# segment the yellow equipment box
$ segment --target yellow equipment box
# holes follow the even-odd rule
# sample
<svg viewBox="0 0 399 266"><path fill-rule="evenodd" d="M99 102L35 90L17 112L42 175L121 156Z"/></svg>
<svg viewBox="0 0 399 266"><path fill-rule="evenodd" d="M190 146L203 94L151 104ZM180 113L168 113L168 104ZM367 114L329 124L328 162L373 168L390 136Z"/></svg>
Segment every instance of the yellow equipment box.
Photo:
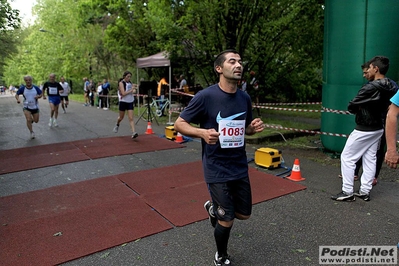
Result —
<svg viewBox="0 0 399 266"><path fill-rule="evenodd" d="M255 151L255 156L254 160L256 165L271 169L276 168L281 166L281 162L282 158L281 151L277 150L278 149L266 148L260 148Z"/></svg>
<svg viewBox="0 0 399 266"><path fill-rule="evenodd" d="M174 126L167 126L165 129L165 135L167 139L171 140L175 140L177 135L177 132L174 130Z"/></svg>
<svg viewBox="0 0 399 266"><path fill-rule="evenodd" d="M184 86L183 88L185 93L194 95L194 91L189 89L191 88L187 86Z"/></svg>

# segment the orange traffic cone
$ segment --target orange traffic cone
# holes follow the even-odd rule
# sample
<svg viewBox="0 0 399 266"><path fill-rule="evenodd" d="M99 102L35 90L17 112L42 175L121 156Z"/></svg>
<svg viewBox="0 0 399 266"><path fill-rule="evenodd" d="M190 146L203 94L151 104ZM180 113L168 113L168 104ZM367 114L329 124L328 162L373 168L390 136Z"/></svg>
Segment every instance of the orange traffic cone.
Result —
<svg viewBox="0 0 399 266"><path fill-rule="evenodd" d="M299 161L299 159L295 159L293 167L291 173L291 175L286 178L290 180L293 181L302 181L306 179L301 176Z"/></svg>
<svg viewBox="0 0 399 266"><path fill-rule="evenodd" d="M145 133L146 134L154 134L153 130L152 129L151 123L152 122L148 121L147 129Z"/></svg>
<svg viewBox="0 0 399 266"><path fill-rule="evenodd" d="M177 132L177 135L175 141L177 143L182 143L184 141L183 138L183 136L179 133L181 132Z"/></svg>

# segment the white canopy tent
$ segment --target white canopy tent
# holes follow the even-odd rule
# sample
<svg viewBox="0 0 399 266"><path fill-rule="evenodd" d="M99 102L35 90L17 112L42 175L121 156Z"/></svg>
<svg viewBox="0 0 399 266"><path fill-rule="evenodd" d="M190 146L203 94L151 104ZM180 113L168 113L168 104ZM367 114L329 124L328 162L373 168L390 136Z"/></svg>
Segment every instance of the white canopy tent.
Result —
<svg viewBox="0 0 399 266"><path fill-rule="evenodd" d="M139 84L139 77L138 70L139 68L156 67L169 67L169 100L171 103L171 83L172 79L171 75L171 64L169 59L168 58L168 53L166 52L162 52L146 57L142 58L138 58L136 62L137 72L137 84ZM169 120L168 124L173 124L171 121L171 112L169 112Z"/></svg>

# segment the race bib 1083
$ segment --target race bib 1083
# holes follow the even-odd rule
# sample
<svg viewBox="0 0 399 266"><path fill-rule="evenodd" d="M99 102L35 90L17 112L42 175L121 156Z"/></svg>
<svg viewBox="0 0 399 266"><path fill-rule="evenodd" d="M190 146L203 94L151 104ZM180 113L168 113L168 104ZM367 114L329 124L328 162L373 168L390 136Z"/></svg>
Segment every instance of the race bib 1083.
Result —
<svg viewBox="0 0 399 266"><path fill-rule="evenodd" d="M223 148L233 148L242 147L244 144L245 128L245 120L220 120L219 123L219 141L222 149Z"/></svg>

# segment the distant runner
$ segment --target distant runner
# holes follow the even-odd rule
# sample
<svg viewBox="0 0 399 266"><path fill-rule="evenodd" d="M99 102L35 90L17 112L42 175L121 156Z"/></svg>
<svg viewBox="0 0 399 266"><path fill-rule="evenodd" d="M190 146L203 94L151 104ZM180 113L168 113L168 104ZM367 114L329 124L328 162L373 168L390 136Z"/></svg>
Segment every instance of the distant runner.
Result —
<svg viewBox="0 0 399 266"><path fill-rule="evenodd" d="M59 83L55 81L55 73L54 75L53 73L49 75L49 81L45 82L43 86L43 99L46 99L46 91L49 99L49 103L51 111L51 116L49 122L49 127L58 127L58 123L57 122L59 105L61 102L60 93L64 92L62 87Z"/></svg>
<svg viewBox="0 0 399 266"><path fill-rule="evenodd" d="M69 96L68 98L70 91L71 93L71 89L68 83L66 82L64 77L62 75L60 78L60 84L62 87L64 92L60 93L61 104L63 111L64 115L66 112L66 108L68 107L69 101Z"/></svg>

